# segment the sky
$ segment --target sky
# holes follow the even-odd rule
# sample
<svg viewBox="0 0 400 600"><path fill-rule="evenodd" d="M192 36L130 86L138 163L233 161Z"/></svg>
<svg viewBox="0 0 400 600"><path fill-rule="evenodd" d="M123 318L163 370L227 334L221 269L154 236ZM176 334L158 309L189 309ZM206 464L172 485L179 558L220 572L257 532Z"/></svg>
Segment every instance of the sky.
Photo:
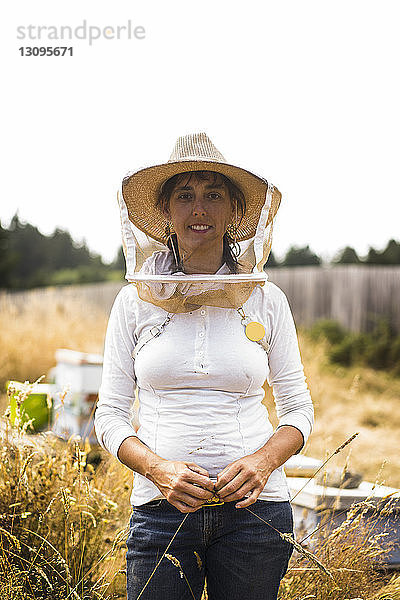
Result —
<svg viewBox="0 0 400 600"><path fill-rule="evenodd" d="M228 161L264 176L282 192L282 200L274 229L273 252L280 258L291 245L306 246L327 260L347 244L365 256L370 245L381 250L392 237L400 241L399 147L400 133L400 100L398 10L397 1L341 0L250 0L245 3L232 0L190 2L178 0L115 1L95 0L20 0L3 4L2 33L0 42L6 62L3 68L2 137L3 148L0 205L0 222L6 227L15 212L48 235L58 226L111 262L121 242L116 193L125 172L168 160L177 136L204 130ZM72 46L73 56L21 56L21 46ZM54 39L62 27L78 28L76 37L62 41ZM89 27L94 38L101 29L100 38L89 40Z"/></svg>

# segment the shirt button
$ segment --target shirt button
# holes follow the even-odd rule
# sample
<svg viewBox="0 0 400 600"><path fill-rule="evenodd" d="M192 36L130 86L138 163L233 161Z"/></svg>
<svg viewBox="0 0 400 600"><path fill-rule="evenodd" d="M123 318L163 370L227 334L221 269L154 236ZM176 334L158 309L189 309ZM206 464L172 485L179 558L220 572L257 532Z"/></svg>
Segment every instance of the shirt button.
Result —
<svg viewBox="0 0 400 600"><path fill-rule="evenodd" d="M202 332L200 332L199 335L200 338L203 338L204 337L204 333Z"/></svg>
<svg viewBox="0 0 400 600"><path fill-rule="evenodd" d="M203 308L200 312L200 313L203 317L206 313L206 312Z"/></svg>

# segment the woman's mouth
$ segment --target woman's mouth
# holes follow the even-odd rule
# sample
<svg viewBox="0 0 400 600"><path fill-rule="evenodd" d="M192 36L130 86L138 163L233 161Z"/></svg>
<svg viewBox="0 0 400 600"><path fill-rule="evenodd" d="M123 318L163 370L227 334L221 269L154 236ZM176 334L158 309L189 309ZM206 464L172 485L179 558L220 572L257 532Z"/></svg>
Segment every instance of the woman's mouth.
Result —
<svg viewBox="0 0 400 600"><path fill-rule="evenodd" d="M194 225L189 225L189 229L196 232L205 232L212 228L212 226L205 224L192 224Z"/></svg>

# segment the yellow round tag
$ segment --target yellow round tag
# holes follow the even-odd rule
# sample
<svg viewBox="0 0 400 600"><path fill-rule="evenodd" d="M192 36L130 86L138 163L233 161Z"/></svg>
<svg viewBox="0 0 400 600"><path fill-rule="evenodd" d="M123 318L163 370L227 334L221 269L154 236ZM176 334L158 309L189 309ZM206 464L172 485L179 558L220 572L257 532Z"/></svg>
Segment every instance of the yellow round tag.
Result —
<svg viewBox="0 0 400 600"><path fill-rule="evenodd" d="M245 333L248 339L252 341L260 341L265 335L265 329L263 325L261 323L257 322L251 322L247 324L245 329Z"/></svg>

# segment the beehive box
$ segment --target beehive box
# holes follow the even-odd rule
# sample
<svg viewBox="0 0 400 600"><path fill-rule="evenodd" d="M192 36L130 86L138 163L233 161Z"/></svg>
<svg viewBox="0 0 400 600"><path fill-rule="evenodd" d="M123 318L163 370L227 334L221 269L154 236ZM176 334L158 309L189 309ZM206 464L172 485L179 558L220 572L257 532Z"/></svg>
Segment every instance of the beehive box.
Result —
<svg viewBox="0 0 400 600"><path fill-rule="evenodd" d="M327 527L333 528L338 526L345 521L347 512L354 504L362 502L368 498L371 507L367 510L363 518L364 524L374 521L374 534L386 532L385 544L389 547L383 558L385 566L394 569L400 569L400 490L382 485L376 485L363 480L358 487L353 489L343 489L321 486L313 480L308 482L302 477L288 477L288 483L291 494L296 536L299 541L324 523L324 519L332 519Z"/></svg>
<svg viewBox="0 0 400 600"><path fill-rule="evenodd" d="M74 435L79 435L83 438L89 438L90 442L97 444L97 439L94 432L93 417L102 375L103 356L99 354L91 354L65 349L58 349L55 354L57 364L53 371L53 375L58 394L59 400L53 403L53 432L66 439ZM62 391L66 391L65 396Z"/></svg>

